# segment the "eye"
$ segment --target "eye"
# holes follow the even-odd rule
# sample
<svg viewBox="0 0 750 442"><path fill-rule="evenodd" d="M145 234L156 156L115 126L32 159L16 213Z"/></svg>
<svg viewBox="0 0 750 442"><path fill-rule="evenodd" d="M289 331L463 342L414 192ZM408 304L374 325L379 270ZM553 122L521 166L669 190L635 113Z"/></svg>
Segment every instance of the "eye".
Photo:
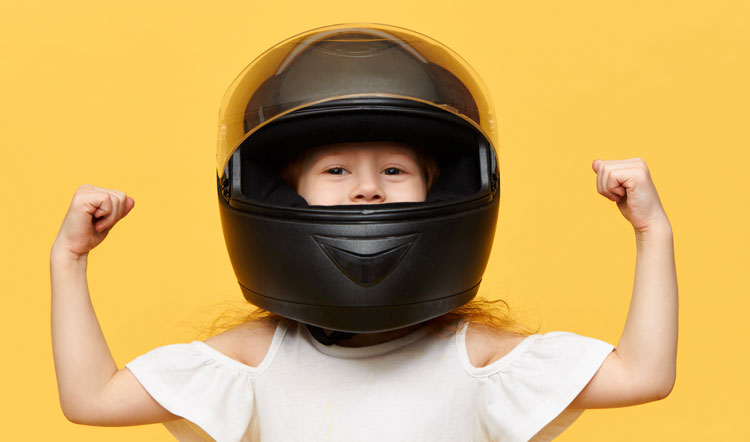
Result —
<svg viewBox="0 0 750 442"><path fill-rule="evenodd" d="M391 167L386 169L381 173L384 173L386 175L398 175L402 173L402 170L399 169L395 167Z"/></svg>
<svg viewBox="0 0 750 442"><path fill-rule="evenodd" d="M327 168L326 173L336 175L342 175L346 172L344 168L338 167L334 167L329 169L328 170Z"/></svg>

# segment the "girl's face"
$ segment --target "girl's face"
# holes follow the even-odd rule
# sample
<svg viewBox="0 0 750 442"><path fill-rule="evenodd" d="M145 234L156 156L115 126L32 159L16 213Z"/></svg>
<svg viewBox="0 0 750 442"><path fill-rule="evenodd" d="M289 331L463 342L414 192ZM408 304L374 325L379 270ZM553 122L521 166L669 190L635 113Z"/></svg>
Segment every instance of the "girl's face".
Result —
<svg viewBox="0 0 750 442"><path fill-rule="evenodd" d="M335 144L318 147L307 153L302 163L297 192L311 205L331 205L372 204L402 202L420 202L426 200L426 190L425 172L412 148L405 144L392 142L364 142Z"/></svg>

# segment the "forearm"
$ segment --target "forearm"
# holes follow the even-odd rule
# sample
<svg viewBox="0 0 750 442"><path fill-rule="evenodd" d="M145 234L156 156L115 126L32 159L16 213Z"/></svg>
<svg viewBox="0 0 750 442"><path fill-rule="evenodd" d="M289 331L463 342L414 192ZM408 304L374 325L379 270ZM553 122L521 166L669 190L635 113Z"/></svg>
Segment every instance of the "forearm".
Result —
<svg viewBox="0 0 750 442"><path fill-rule="evenodd" d="M97 394L112 377L117 368L105 340L90 299L86 276L87 256L77 257L53 247L50 259L51 292L51 322L53 353L61 405L66 416L73 421L85 408L91 406Z"/></svg>
<svg viewBox="0 0 750 442"><path fill-rule="evenodd" d="M673 237L669 223L665 222L646 232L636 234L637 254L633 292L629 312L624 329L616 350L631 375L642 382L660 396L666 396L674 384L676 369L676 362L678 327L678 291L674 255Z"/></svg>

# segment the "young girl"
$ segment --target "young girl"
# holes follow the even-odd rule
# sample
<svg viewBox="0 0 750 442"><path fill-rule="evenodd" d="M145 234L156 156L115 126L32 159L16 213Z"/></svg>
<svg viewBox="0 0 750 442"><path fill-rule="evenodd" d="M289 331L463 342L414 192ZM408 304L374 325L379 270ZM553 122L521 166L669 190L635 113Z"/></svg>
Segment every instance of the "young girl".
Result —
<svg viewBox="0 0 750 442"><path fill-rule="evenodd" d="M452 77L418 57L436 60L434 45L421 48L393 27L360 26L319 29L300 36L281 58L267 53L274 62L273 75L287 81L266 94L267 78L259 78L243 100L241 128L223 127L243 140L220 147L218 188L228 249L245 297L276 315L277 320L250 321L207 340L158 348L117 369L102 334L89 299L86 278L87 255L135 205L123 192L84 185L76 192L51 253L53 349L62 409L71 422L94 425L131 425L161 422L180 440L254 441L340 440L437 441L549 441L571 424L584 409L634 405L665 398L674 384L677 334L677 294L671 228L643 159L592 162L600 194L614 201L634 228L638 250L633 300L618 348L601 341L564 332L524 335L470 321L453 322L459 309L475 295L489 249L477 241L491 242L498 191L496 157L480 127L487 122L481 105L471 108L462 94L439 110L421 106L424 94L404 105L406 90L421 84L411 67L431 66L425 79L448 81L452 93L460 89ZM412 72L390 91L398 100L342 102L340 90L321 108L321 96L295 97L288 84L314 83L308 90L320 90L318 66L326 71L325 84L335 89L337 81L329 63L312 64L310 56L350 54L359 69L366 53L382 54L385 49L397 51L369 67L381 80L388 72ZM254 106L253 102L271 96L296 106ZM450 324L439 333L430 333L429 323ZM382 71L382 65L399 59L399 70ZM241 76L230 90L232 97L247 78ZM267 148L268 143L291 147L282 151ZM422 253L444 246L445 254ZM362 101L363 91L347 96ZM332 130L344 124L357 130ZM396 107L399 119L389 118ZM462 125L467 117L477 124Z"/></svg>

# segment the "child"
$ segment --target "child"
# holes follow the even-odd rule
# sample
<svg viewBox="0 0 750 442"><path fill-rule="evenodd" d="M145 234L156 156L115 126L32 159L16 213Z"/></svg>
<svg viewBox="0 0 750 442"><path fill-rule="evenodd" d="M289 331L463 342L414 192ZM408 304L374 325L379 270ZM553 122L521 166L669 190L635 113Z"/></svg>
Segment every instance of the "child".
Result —
<svg viewBox="0 0 750 442"><path fill-rule="evenodd" d="M305 115L276 120L255 131L246 114L238 161L230 162L235 150L225 150L219 165L219 193L230 254L245 297L286 319L249 322L207 340L158 348L117 369L104 340L88 296L85 273L88 254L134 206L133 200L119 191L83 186L76 192L51 253L53 347L62 409L71 421L94 425L129 425L162 422L181 440L255 441L316 440L549 441L571 424L583 409L626 406L662 399L674 384L677 330L677 295L671 229L643 159L592 162L599 193L614 201L634 228L638 252L633 299L623 334L616 349L604 342L564 332L526 336L466 321L456 325L455 340L427 333L426 321L444 316L464 304L477 292L473 274L485 268L442 230L447 248L461 259L449 268L451 256L421 257L419 252L439 241L422 241L432 234L427 225L496 207L495 158L484 138L467 137L460 149L451 149L462 136L432 124L433 109L421 109L407 131L392 130L394 119L376 120L384 108L379 101L360 125L355 118L347 119L352 103L337 107L335 125L344 121L362 130L378 129L364 136L310 132L326 122L319 118L289 145L302 148L280 152L263 150L263 137L276 142L304 117L318 117L332 108L307 106ZM301 42L325 41L323 54L340 53L340 44L364 39L324 40L332 29L301 37ZM276 225L300 225L309 220L326 231L294 237L294 231L278 236ZM470 240L476 231L486 243L485 225L495 226L492 212L467 232L449 231ZM464 193L453 194L440 187L478 169ZM272 71L294 77L294 64L307 62L301 49ZM469 285L458 294L429 298L422 287L438 292L455 280ZM307 297L307 303L295 302L285 290L268 291L290 283ZM356 32L385 38L385 32L400 36L394 28L356 28ZM389 46L410 53L415 41L388 37ZM359 230L393 232L401 222L411 234L361 235ZM281 169L271 187L260 189L264 171ZM420 274L423 260L429 260L433 275ZM266 251L245 261L253 246ZM248 233L231 223L254 223ZM453 108L466 110L465 103L455 99ZM469 260L465 270L445 276ZM399 283L382 292L377 290L395 280ZM399 117L416 112L411 104ZM472 121L486 121L479 110ZM456 172L464 160L472 164ZM316 287L305 293L305 282ZM359 102L358 111L372 104ZM301 248L307 239L312 251Z"/></svg>

